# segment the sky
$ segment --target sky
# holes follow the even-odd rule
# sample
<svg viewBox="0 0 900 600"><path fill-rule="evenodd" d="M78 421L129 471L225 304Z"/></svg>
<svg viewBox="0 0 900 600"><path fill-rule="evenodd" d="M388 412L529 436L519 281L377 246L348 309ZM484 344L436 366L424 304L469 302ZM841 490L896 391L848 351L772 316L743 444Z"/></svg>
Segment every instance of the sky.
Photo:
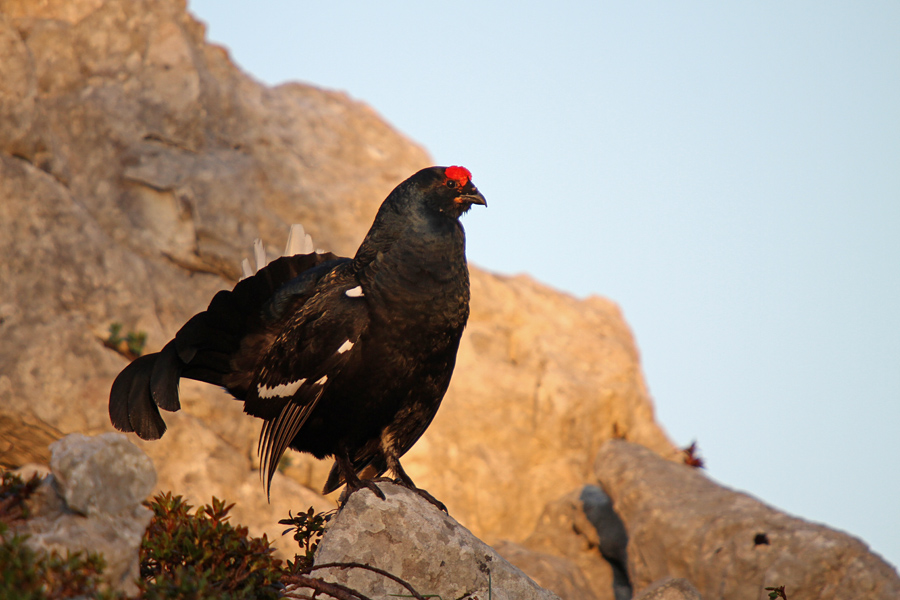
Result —
<svg viewBox="0 0 900 600"><path fill-rule="evenodd" d="M438 165L466 165L490 206L465 216L469 262L498 273L524 273L574 296L602 295L619 303L636 337L659 421L680 447L696 440L710 477L789 513L857 535L895 566L900 564L900 134L900 6L896 0L862 2L531 2L333 2L190 0L189 9L208 26L209 40L226 46L239 67L266 84L300 81L343 92L370 105L396 128L425 147Z"/></svg>

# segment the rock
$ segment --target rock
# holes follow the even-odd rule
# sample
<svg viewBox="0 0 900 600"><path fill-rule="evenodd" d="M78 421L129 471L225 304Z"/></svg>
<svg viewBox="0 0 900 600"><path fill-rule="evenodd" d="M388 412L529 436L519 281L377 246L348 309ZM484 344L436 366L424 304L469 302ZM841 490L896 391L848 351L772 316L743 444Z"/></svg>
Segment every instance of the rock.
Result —
<svg viewBox="0 0 900 600"><path fill-rule="evenodd" d="M581 522L581 514L590 523L596 533L596 538L601 554L610 562L625 567L627 563L627 547L628 539L624 524L614 510L611 499L600 487L593 485L583 486L579 493L577 499L581 509L574 517ZM589 536L590 529L579 523L578 529Z"/></svg>
<svg viewBox="0 0 900 600"><path fill-rule="evenodd" d="M64 438L52 445L51 475L47 476L29 500L30 518L16 524L17 533L30 535L27 542L36 551L57 552L63 556L68 552L86 551L102 554L107 562L104 577L114 589L133 595L138 591L135 582L139 575L139 551L143 535L152 517L152 512L141 504L154 485L155 477L151 460L121 434L110 433L92 438L76 434Z"/></svg>
<svg viewBox="0 0 900 600"><path fill-rule="evenodd" d="M94 435L111 430L106 409L109 387L127 359L103 344L112 323L147 334L146 352L159 350L191 315L204 309L217 290L232 287L255 238L262 237L272 258L282 250L290 223L303 223L320 248L353 254L385 195L399 182L431 161L424 150L391 128L371 108L344 95L298 84L265 87L237 69L223 50L204 41L204 28L186 12L183 0L82 0L38 2L7 0L0 5L0 273L0 416L0 431L34 427L34 442L17 454L1 442L2 461L11 466L42 459L33 452L49 439L75 432ZM633 339L615 304L597 297L581 301L522 277L500 277L472 268L472 313L449 394L433 425L403 463L415 480L447 504L452 513L480 536L522 541L546 503L589 480L592 456L606 439L621 435L667 455L675 451L654 419ZM158 466L157 490L174 490L195 505L209 502L211 494L236 502L235 519L247 519L255 535L291 510L328 506L283 479L276 481L270 506L255 471L259 421L242 415L241 405L210 386L183 382L182 413L169 416L170 432L153 446L142 445ZM330 465L294 453L286 472L303 485L320 490ZM205 471L204 459L217 466Z"/></svg>
<svg viewBox="0 0 900 600"><path fill-rule="evenodd" d="M636 596L635 595L634 600L701 600L701 596L691 583L685 579L679 578L666 577L654 583L647 587Z"/></svg>
<svg viewBox="0 0 900 600"><path fill-rule="evenodd" d="M610 566L613 574L613 595L616 600L627 600L631 598L633 590L627 574L627 545L628 539L624 524L614 510L612 505L612 501L601 488L591 485L583 487L578 498L581 504L582 513L595 530L600 553ZM588 530L582 526L581 530Z"/></svg>
<svg viewBox="0 0 900 600"><path fill-rule="evenodd" d="M596 459L596 473L600 483L609 495L628 532L628 569L634 589L640 591L665 576L688 579L704 597L755 600L768 596L763 588L784 586L790 600L813 598L824 600L891 599L900 597L900 578L895 570L860 541L846 534L784 514L745 494L732 491L713 482L697 469L664 460L645 448L623 441L611 441L603 446Z"/></svg>
<svg viewBox="0 0 900 600"><path fill-rule="evenodd" d="M618 573L600 551L601 542L597 526L588 518L588 514L597 512L592 506L598 503L593 490L600 490L595 486L585 486L547 504L534 526L534 531L518 545L503 541L492 544L503 556L545 587L552 590L564 598L571 597L567 590L573 585L563 580L561 587L556 587L542 575L546 569L541 557L547 555L565 558L575 566L589 587L589 596L602 600L627 600L631 598L631 589L623 567L616 567ZM527 552L536 553L535 557L528 556ZM622 587L622 595L614 592Z"/></svg>
<svg viewBox="0 0 900 600"><path fill-rule="evenodd" d="M596 596L582 570L573 560L533 550L525 546L506 541L502 541L492 545L496 552L532 579L540 586L555 593L563 600L599 600L606 596ZM605 591L611 592L611 588Z"/></svg>
<svg viewBox="0 0 900 600"><path fill-rule="evenodd" d="M364 490L352 494L346 504L329 525L316 553L315 566L336 563L360 563L384 570L407 582L422 595L486 600L490 597L496 600L557 599L557 595L543 589L449 516L407 489L388 483L378 484L387 499L381 500L370 491ZM371 598L387 598L395 594L408 594L407 590L384 576L359 568L320 568L313 571L313 575L354 589Z"/></svg>
<svg viewBox="0 0 900 600"><path fill-rule="evenodd" d="M587 485L547 504L536 523L534 530L521 544L527 548L567 558L576 563L589 583L593 595L600 600L629 600L633 594L627 575L627 535L621 521L612 509L611 501L598 486ZM530 575L535 576L528 568L512 561ZM552 585L546 587L556 590Z"/></svg>
<svg viewBox="0 0 900 600"><path fill-rule="evenodd" d="M92 438L78 434L71 434L51 445L51 470L69 509L87 516L118 513L132 509L148 497L156 482L156 475L151 459L130 442L125 435L117 433L107 433Z"/></svg>

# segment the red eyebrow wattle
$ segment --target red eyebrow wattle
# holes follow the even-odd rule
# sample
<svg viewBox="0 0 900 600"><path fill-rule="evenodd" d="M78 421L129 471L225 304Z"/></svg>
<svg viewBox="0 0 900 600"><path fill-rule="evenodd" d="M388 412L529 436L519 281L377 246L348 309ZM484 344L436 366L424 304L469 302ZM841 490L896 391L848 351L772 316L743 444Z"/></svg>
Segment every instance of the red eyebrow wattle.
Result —
<svg viewBox="0 0 900 600"><path fill-rule="evenodd" d="M448 179L456 180L460 185L466 185L471 179L471 174L469 170L460 166L451 166L446 168L445 175Z"/></svg>

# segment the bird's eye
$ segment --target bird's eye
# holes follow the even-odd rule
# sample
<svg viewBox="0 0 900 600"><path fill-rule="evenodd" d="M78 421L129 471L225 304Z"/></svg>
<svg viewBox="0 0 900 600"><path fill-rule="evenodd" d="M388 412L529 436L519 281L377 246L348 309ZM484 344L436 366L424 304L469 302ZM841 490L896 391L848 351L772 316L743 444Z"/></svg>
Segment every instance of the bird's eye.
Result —
<svg viewBox="0 0 900 600"><path fill-rule="evenodd" d="M457 187L457 183L455 180L449 179L445 182L447 187L452 189Z"/></svg>

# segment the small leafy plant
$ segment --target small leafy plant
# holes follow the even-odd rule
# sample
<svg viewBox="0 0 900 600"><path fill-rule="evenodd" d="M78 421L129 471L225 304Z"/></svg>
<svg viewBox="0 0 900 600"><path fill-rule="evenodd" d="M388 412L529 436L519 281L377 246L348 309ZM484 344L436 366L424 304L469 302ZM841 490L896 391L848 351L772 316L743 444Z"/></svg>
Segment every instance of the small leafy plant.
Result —
<svg viewBox="0 0 900 600"><path fill-rule="evenodd" d="M785 586L781 586L777 587L768 587L764 589L769 592L768 596L770 600L776 600L780 598L783 600L787 600L787 596L785 590Z"/></svg>
<svg viewBox="0 0 900 600"><path fill-rule="evenodd" d="M25 482L19 475L9 472L4 472L0 481L0 522L10 524L15 521L26 519L28 515L27 500L40 484L41 478L36 474Z"/></svg>
<svg viewBox="0 0 900 600"><path fill-rule="evenodd" d="M142 331L129 331L124 336L122 335L123 327L122 323L115 322L109 325L109 335L103 344L132 360L142 355L147 339L147 333Z"/></svg>
<svg viewBox="0 0 900 600"><path fill-rule="evenodd" d="M26 501L40 484L41 478L36 475L26 481L16 474L5 472L0 480L0 599L42 600L71 598L112 599L124 598L121 595L102 589L102 574L105 564L101 555L93 553L68 553L63 557L55 552L47 553L35 551L26 544L28 536L13 533L10 527L13 523L23 521L29 516Z"/></svg>
<svg viewBox="0 0 900 600"><path fill-rule="evenodd" d="M696 468L704 468L705 464L703 458L699 455L698 450L697 442L693 441L688 447L682 449L684 464Z"/></svg>
<svg viewBox="0 0 900 600"><path fill-rule="evenodd" d="M102 573L105 566L105 560L97 553L67 553L64 558L55 552L49 553L36 552L26 544L27 536L12 534L5 523L0 523L0 598L6 599L33 600L80 598L103 600L122 599L123 595L102 589Z"/></svg>
<svg viewBox="0 0 900 600"><path fill-rule="evenodd" d="M212 503L191 512L193 507L178 496L168 493L157 495L149 505L154 514L141 547L141 583L142 597L148 600L176 598L231 600L278 598L280 589L281 561L273 557L273 550L265 536L258 538L249 537L247 527L228 524L228 513L233 506L213 497Z"/></svg>
<svg viewBox="0 0 900 600"><path fill-rule="evenodd" d="M315 513L314 508L310 507L307 512L294 516L289 512L289 518L280 520L279 524L291 526L282 533L285 535L294 530L293 537L304 554L295 556L295 560L289 563L289 572L307 572L312 566L317 548L325 529L325 525L331 518L335 511L331 511L327 513Z"/></svg>

